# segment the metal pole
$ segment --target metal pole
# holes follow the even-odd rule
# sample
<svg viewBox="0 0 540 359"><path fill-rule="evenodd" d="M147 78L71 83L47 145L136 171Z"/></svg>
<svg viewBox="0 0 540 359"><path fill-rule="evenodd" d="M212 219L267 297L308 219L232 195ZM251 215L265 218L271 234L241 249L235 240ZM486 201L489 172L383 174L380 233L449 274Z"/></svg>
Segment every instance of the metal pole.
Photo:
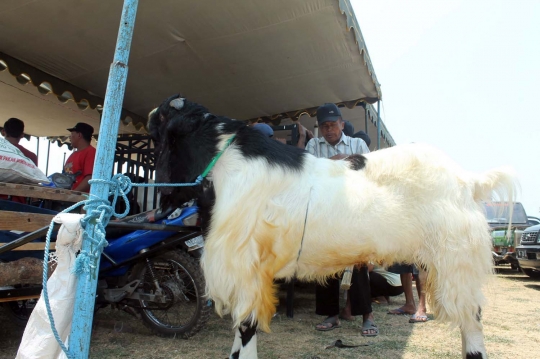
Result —
<svg viewBox="0 0 540 359"><path fill-rule="evenodd" d="M365 131L368 135L369 137L369 133L368 126L369 116L368 105L365 103L363 103L363 105L365 112Z"/></svg>
<svg viewBox="0 0 540 359"><path fill-rule="evenodd" d="M380 115L380 100L376 103L378 104L377 109L377 149L380 149L380 136L381 132L380 123L381 120Z"/></svg>
<svg viewBox="0 0 540 359"><path fill-rule="evenodd" d="M50 140L48 141L47 142L47 156L46 165L46 169L45 173L47 177L48 175L49 166L50 150L50 144L51 144Z"/></svg>
<svg viewBox="0 0 540 359"><path fill-rule="evenodd" d="M38 163L39 161L39 149L40 141L40 137L37 137L36 135L37 142L36 151L36 155L38 158Z"/></svg>
<svg viewBox="0 0 540 359"><path fill-rule="evenodd" d="M93 172L93 179L110 179L112 170L115 147L110 145L116 141L128 69L127 65L136 15L138 0L125 0L124 2L114 58L109 74L103 112L103 120L101 121L97 151ZM84 272L78 277L76 297L71 331L69 341L69 350L70 356L79 359L88 358L99 266L99 255L92 265L89 272ZM108 185L101 183L95 183L91 185L90 198L108 199ZM90 240L83 240L82 251L92 252ZM95 225L90 221L84 230L88 236L94 231ZM88 206L87 213L97 208L97 204Z"/></svg>

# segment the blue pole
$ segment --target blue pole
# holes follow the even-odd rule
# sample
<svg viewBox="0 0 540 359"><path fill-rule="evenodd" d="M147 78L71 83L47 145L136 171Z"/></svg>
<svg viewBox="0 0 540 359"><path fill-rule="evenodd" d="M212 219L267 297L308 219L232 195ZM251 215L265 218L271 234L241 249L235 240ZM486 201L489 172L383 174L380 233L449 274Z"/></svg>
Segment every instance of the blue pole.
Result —
<svg viewBox="0 0 540 359"><path fill-rule="evenodd" d="M124 0L123 8L114 59L110 69L106 92L102 119L100 127L97 151L93 172L93 179L109 180L111 177L114 155L116 141L128 70L127 66L136 15L138 0ZM91 259L89 271L81 273L78 278L76 297L69 343L69 351L70 357L79 359L88 358L95 299L100 256ZM91 185L90 198L108 199L108 184L99 182ZM92 243L85 238L82 245L82 251L92 252ZM89 221L85 229L85 234L90 236L96 226L93 222ZM97 204L88 204L87 213L97 209Z"/></svg>

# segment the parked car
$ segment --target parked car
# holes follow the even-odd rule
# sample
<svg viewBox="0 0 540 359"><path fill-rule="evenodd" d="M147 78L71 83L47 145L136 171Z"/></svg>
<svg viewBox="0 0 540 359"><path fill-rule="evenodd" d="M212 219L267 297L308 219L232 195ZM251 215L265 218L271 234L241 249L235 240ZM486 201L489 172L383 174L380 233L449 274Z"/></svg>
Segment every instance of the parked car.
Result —
<svg viewBox="0 0 540 359"><path fill-rule="evenodd" d="M540 218L532 216L528 216L527 219L528 219L528 223L531 227L532 226L540 224Z"/></svg>
<svg viewBox="0 0 540 359"><path fill-rule="evenodd" d="M522 271L530 277L533 278L540 278L540 224L525 229L522 234L520 246L516 247L517 259Z"/></svg>
<svg viewBox="0 0 540 359"><path fill-rule="evenodd" d="M513 211L511 215L509 209L508 202L485 202L484 207L487 221L490 227L493 244L493 257L495 265L506 264L510 264L513 269L519 269L519 263L516 257L515 249L519 244L520 239L524 229L529 227L527 215L523 206L520 202L514 202ZM511 221L511 228L508 227Z"/></svg>

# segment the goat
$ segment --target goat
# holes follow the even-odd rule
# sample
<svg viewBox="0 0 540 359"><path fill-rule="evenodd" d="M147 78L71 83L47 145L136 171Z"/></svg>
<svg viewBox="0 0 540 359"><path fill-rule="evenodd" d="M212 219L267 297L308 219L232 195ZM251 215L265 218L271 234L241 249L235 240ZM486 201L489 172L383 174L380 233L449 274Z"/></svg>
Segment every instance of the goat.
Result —
<svg viewBox="0 0 540 359"><path fill-rule="evenodd" d="M193 182L216 156L222 153L212 170L213 186L160 188L162 205L178 204L197 197L205 222L206 243L201 263L206 279L207 293L214 302L218 315L231 314L236 334L230 358L257 358L256 329L267 331L277 303L274 280L279 278L321 281L356 263L377 262L391 263L398 262L417 263L428 271L426 290L431 308L438 319L461 327L463 359L487 358L480 315L484 298L481 288L492 272L491 242L486 221L480 205L481 200L490 198L493 192L509 197L514 196L515 180L510 168L499 168L480 174L467 173L441 152L427 145L417 144L401 145L355 157L353 162L317 158L300 149L271 140L242 122L210 114L206 108L176 95L166 100L149 114L149 130L156 143L157 183Z"/></svg>

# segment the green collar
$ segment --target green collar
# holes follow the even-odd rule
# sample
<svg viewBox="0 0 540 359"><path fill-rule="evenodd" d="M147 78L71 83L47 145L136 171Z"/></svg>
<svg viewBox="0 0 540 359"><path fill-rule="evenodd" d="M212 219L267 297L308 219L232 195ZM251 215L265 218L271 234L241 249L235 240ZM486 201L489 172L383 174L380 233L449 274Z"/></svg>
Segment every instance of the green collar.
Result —
<svg viewBox="0 0 540 359"><path fill-rule="evenodd" d="M226 143L223 149L215 156L213 158L201 175L202 178L205 178L212 169L213 168L215 164L227 148L229 147L236 135L234 133Z"/></svg>

